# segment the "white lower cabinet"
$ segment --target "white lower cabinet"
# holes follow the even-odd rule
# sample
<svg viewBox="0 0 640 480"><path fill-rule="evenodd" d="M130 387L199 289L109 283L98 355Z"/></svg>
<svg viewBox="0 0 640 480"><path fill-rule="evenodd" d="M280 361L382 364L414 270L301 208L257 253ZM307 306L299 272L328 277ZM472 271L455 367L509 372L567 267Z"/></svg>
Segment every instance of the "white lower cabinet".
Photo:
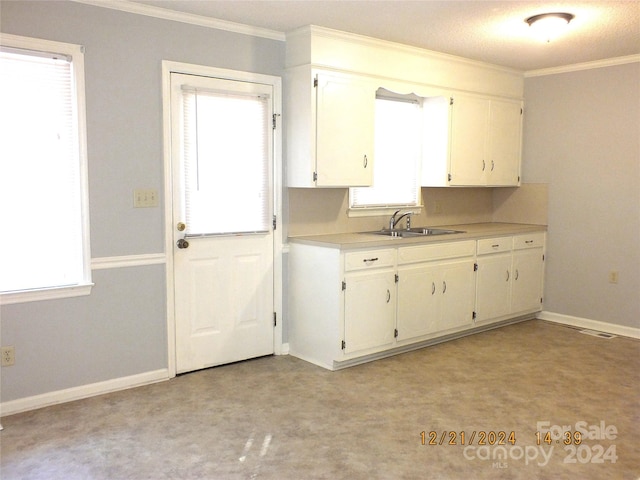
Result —
<svg viewBox="0 0 640 480"><path fill-rule="evenodd" d="M397 340L400 342L441 333L447 333L463 327L472 327L473 321L475 276L474 271L474 257L475 241L400 248L398 257L398 279Z"/></svg>
<svg viewBox="0 0 640 480"><path fill-rule="evenodd" d="M538 235L520 236L514 237L514 247L512 273L513 277L511 303L511 313L541 310L542 303L544 266L544 234L536 234Z"/></svg>
<svg viewBox="0 0 640 480"><path fill-rule="evenodd" d="M529 235L506 236L486 239L343 251L338 248L291 242L289 256L289 340L290 354L331 370L424 344L432 340L540 310L541 304L545 234L537 232Z"/></svg>
<svg viewBox="0 0 640 480"><path fill-rule="evenodd" d="M512 244L512 236L478 240L476 291L476 322L480 323L498 319L510 313L511 284Z"/></svg>
<svg viewBox="0 0 640 480"><path fill-rule="evenodd" d="M396 310L395 250L372 251L347 253L345 257L345 272L343 285L344 297L344 354L349 355L359 352L376 350L392 346L394 342L394 334Z"/></svg>
<svg viewBox="0 0 640 480"><path fill-rule="evenodd" d="M541 309L544 266L544 251L545 233L535 233L534 234L492 238L478 241L477 261L476 308L476 323L480 324L500 321L516 314L534 312Z"/></svg>

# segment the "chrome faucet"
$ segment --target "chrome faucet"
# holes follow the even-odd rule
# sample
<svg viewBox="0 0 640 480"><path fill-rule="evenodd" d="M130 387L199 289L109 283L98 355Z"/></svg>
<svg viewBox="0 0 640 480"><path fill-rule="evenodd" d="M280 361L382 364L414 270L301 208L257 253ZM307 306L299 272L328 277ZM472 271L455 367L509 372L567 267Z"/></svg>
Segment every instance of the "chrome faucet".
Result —
<svg viewBox="0 0 640 480"><path fill-rule="evenodd" d="M396 215L401 211L397 209L391 217L389 223L389 230L393 230L401 219L405 217L406 217L406 229L408 230L411 228L410 219L413 212L407 212L401 215L397 218L396 219Z"/></svg>

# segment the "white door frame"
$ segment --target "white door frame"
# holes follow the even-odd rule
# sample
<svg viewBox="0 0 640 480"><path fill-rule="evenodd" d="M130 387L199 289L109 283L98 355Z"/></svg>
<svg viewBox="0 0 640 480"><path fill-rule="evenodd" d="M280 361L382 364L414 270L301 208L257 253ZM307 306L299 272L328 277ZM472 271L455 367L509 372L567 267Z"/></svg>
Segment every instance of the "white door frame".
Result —
<svg viewBox="0 0 640 480"><path fill-rule="evenodd" d="M283 353L282 342L283 304L283 269L282 265L283 245L282 198L283 181L282 160L282 129L280 120L282 109L282 82L281 77L163 60L162 65L163 140L164 172L165 245L166 267L166 295L168 370L169 378L176 377L176 336L174 280L173 210L172 206L173 192L171 162L171 88L170 80L171 73L180 73L267 84L273 86L273 112L279 122L274 134L273 172L273 197L274 213L279 221L273 237L274 280L274 297L273 302L277 320L274 330L274 352L277 356Z"/></svg>

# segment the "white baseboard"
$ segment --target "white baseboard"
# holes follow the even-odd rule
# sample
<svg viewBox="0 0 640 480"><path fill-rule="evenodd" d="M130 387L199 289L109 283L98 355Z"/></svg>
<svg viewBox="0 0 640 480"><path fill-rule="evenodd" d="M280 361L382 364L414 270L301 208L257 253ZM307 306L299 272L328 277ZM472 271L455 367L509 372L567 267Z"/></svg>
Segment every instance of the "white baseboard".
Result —
<svg viewBox="0 0 640 480"><path fill-rule="evenodd" d="M288 355L289 353L289 343L282 343L281 350L281 355Z"/></svg>
<svg viewBox="0 0 640 480"><path fill-rule="evenodd" d="M23 398L6 402L0 403L0 415L5 416L53 405L72 401L121 390L154 383L170 379L168 369L161 369L144 373L71 388Z"/></svg>
<svg viewBox="0 0 640 480"><path fill-rule="evenodd" d="M583 318L560 314L546 311L543 311L536 315L538 319L544 320L556 323L578 327L632 338L640 339L640 328L636 328Z"/></svg>

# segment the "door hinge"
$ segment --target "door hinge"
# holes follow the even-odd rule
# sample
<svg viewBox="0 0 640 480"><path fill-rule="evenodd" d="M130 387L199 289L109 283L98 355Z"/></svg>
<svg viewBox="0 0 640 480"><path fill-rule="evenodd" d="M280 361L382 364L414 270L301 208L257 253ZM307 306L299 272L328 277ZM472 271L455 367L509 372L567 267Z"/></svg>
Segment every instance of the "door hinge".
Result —
<svg viewBox="0 0 640 480"><path fill-rule="evenodd" d="M313 87L318 87L318 78L316 78L318 77L314 78L313 85Z"/></svg>
<svg viewBox="0 0 640 480"><path fill-rule="evenodd" d="M346 282L344 281L342 281L342 290L345 291L346 289Z"/></svg>
<svg viewBox="0 0 640 480"><path fill-rule="evenodd" d="M450 105L453 105L454 103L454 98L452 97L450 97Z"/></svg>
<svg viewBox="0 0 640 480"><path fill-rule="evenodd" d="M273 312L273 325L274 327L277 326L277 313L275 312Z"/></svg>
<svg viewBox="0 0 640 480"><path fill-rule="evenodd" d="M399 275L397 274L395 274L395 283L398 283L399 281Z"/></svg>
<svg viewBox="0 0 640 480"><path fill-rule="evenodd" d="M477 316L477 315L475 311L473 311L472 314L472 319L475 320Z"/></svg>
<svg viewBox="0 0 640 480"><path fill-rule="evenodd" d="M398 329L394 329L394 338L397 338L398 336Z"/></svg>
<svg viewBox="0 0 640 480"><path fill-rule="evenodd" d="M474 271L477 271L479 267L478 266L477 262L475 263L474 264Z"/></svg>
<svg viewBox="0 0 640 480"><path fill-rule="evenodd" d="M281 116L279 115L281 114L274 114L276 113L272 114L272 128L275 130L277 127L277 117Z"/></svg>
<svg viewBox="0 0 640 480"><path fill-rule="evenodd" d="M452 176L449 172L448 177L448 178L449 183L452 179Z"/></svg>
<svg viewBox="0 0 640 480"><path fill-rule="evenodd" d="M274 214L272 220L273 230L276 230L277 226L277 216L275 215Z"/></svg>
<svg viewBox="0 0 640 480"><path fill-rule="evenodd" d="M318 177L317 172L313 172L313 181L316 182L317 182Z"/></svg>
<svg viewBox="0 0 640 480"><path fill-rule="evenodd" d="M543 253L542 258L543 263L545 260L545 256Z"/></svg>
<svg viewBox="0 0 640 480"><path fill-rule="evenodd" d="M346 344L344 340L341 343L341 349L344 350L346 349Z"/></svg>
<svg viewBox="0 0 640 480"><path fill-rule="evenodd" d="M543 301L543 297L540 298L540 302L542 305Z"/></svg>

